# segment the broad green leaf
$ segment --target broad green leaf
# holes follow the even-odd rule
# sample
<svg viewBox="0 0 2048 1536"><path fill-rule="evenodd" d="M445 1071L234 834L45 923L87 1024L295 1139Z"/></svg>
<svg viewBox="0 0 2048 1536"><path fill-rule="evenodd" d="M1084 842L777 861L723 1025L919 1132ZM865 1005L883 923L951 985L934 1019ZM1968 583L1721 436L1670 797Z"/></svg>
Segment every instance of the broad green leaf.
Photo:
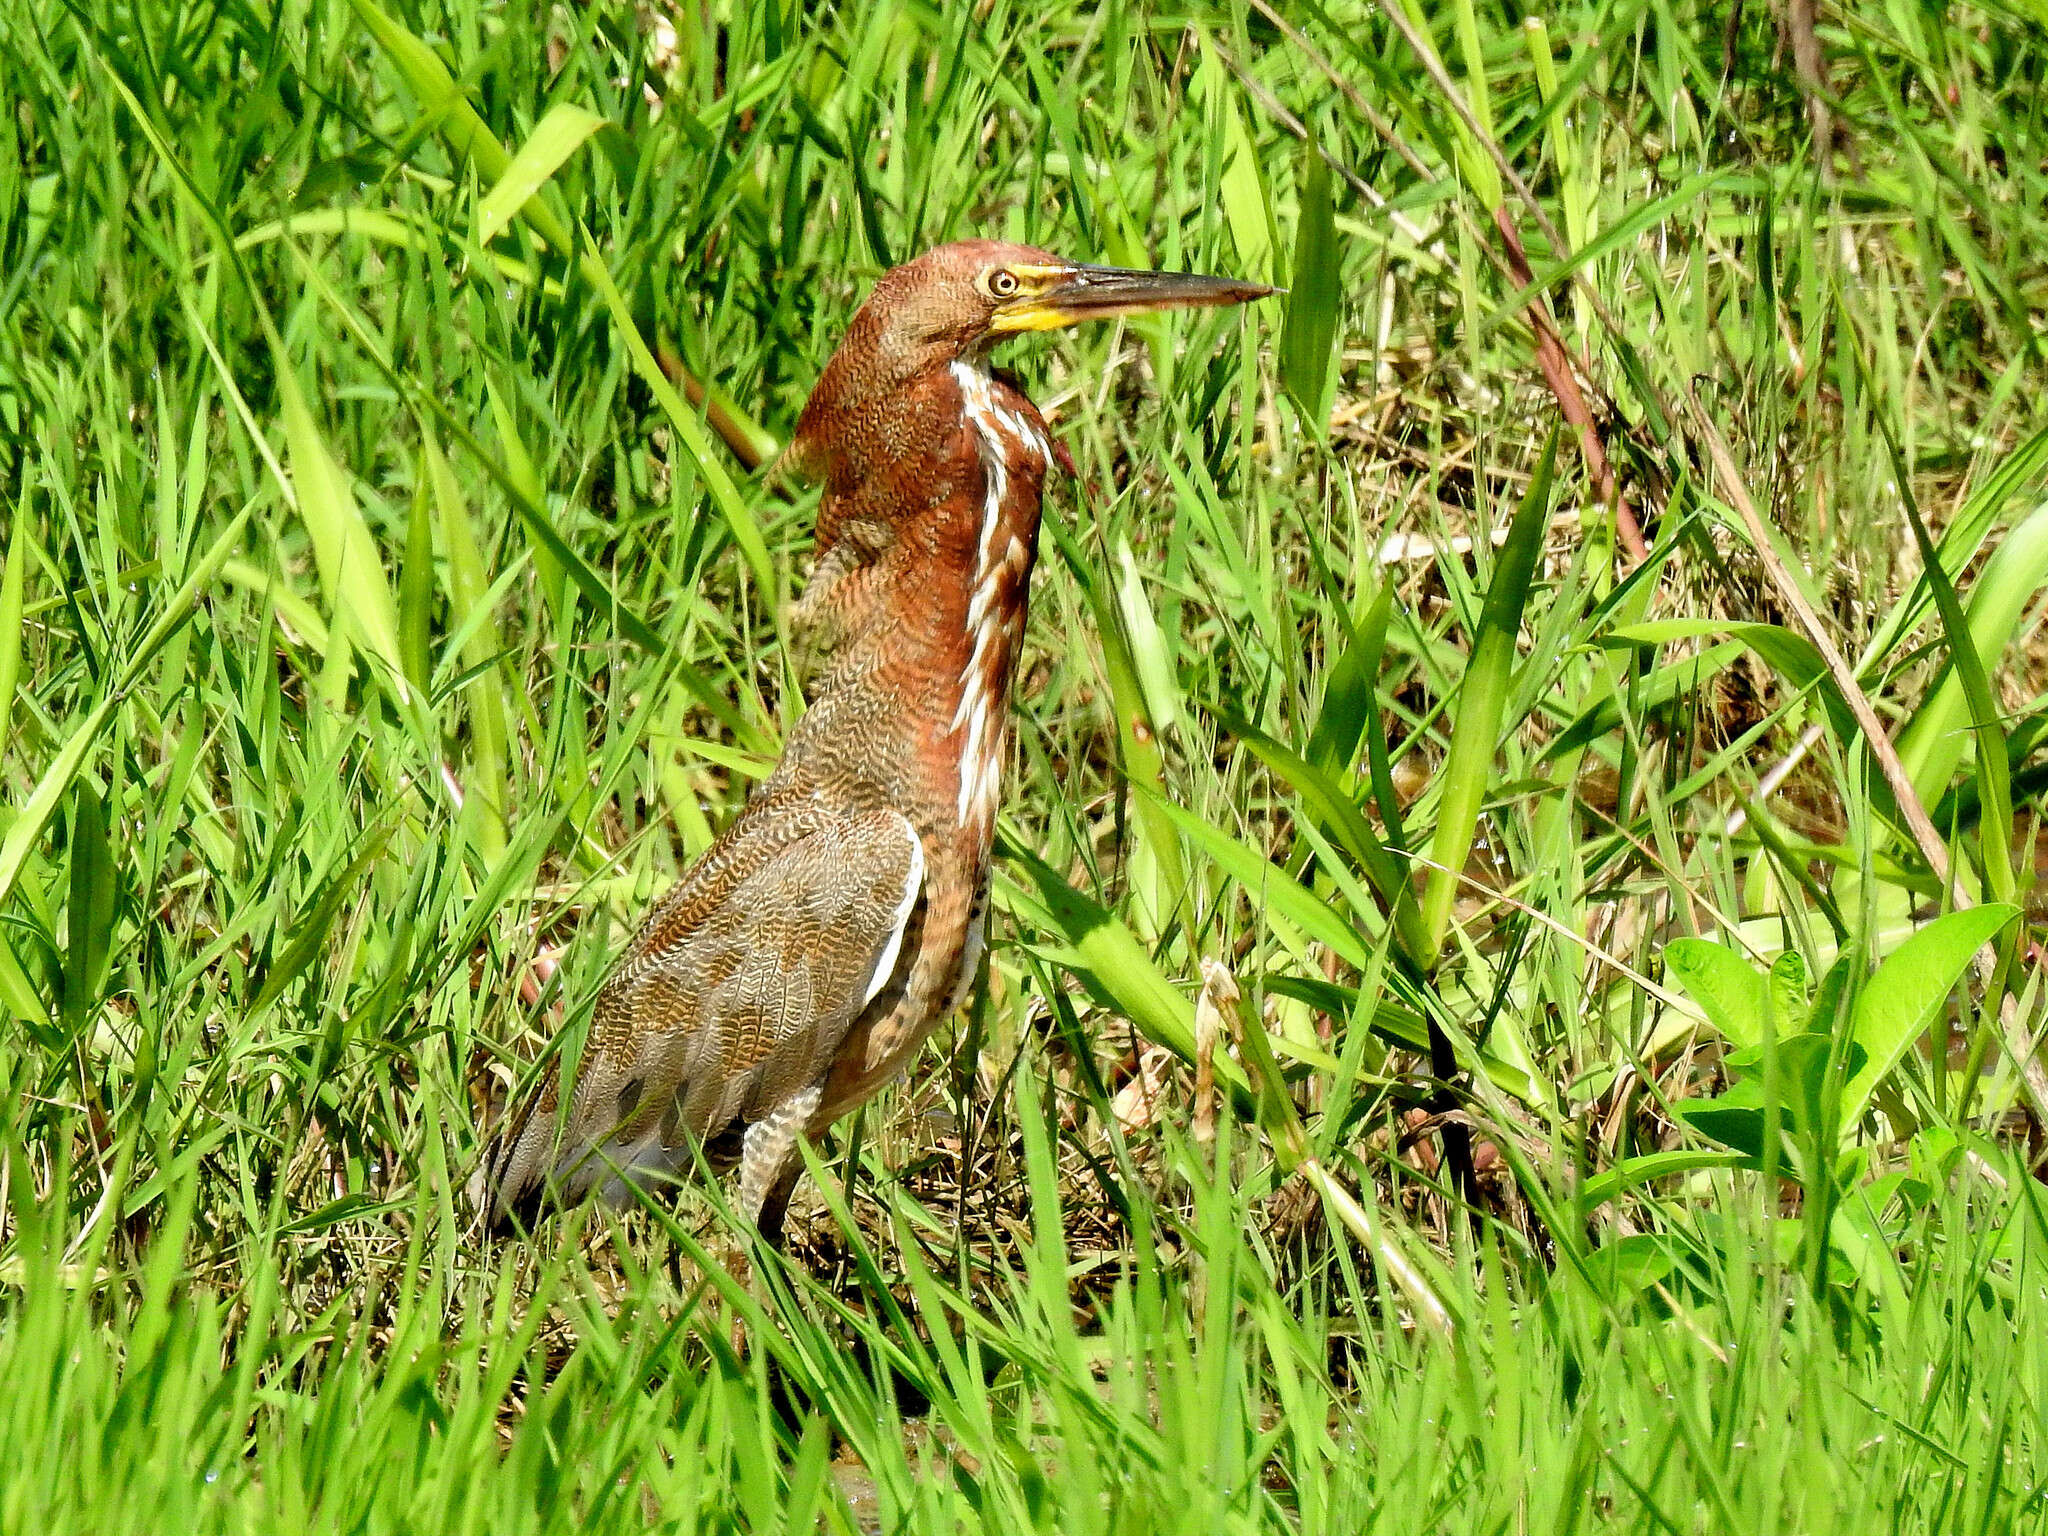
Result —
<svg viewBox="0 0 2048 1536"><path fill-rule="evenodd" d="M1664 1282L1676 1267L1682 1244L1672 1234L1660 1231L1634 1234L1604 1243L1586 1258L1586 1273L1595 1281L1600 1295L1623 1303ZM1726 1162L1726 1155L1708 1154ZM1599 1202L1588 1202L1584 1208L1590 1209Z"/></svg>
<svg viewBox="0 0 2048 1536"><path fill-rule="evenodd" d="M1769 980L1762 970L1720 943L1698 939L1679 939L1668 944L1663 951L1667 977L1681 987L1724 1037L1739 1047L1757 1047L1764 1041L1770 1015Z"/></svg>
<svg viewBox="0 0 2048 1536"><path fill-rule="evenodd" d="M1330 171L1313 139L1305 148L1292 272L1279 351L1280 380L1302 414L1305 424L1319 437L1327 432L1335 382L1341 294L1338 252Z"/></svg>
<svg viewBox="0 0 2048 1536"><path fill-rule="evenodd" d="M1750 1167L1800 1169L1799 1177L1808 1178L1813 1133L1823 1125L1829 1075L1834 1063L1834 1042L1825 1034L1810 1031L1780 1038L1771 1047L1749 1048L1729 1056L1727 1065L1737 1078L1733 1086L1713 1098L1681 1100L1672 1107L1677 1116L1700 1133L1741 1153ZM1851 1044L1845 1066L1853 1073L1865 1059L1860 1047ZM1778 1137L1776 1156L1772 1155L1771 1139L1774 1122ZM1833 1134L1823 1133L1826 1145L1834 1145Z"/></svg>
<svg viewBox="0 0 2048 1536"><path fill-rule="evenodd" d="M1935 1019L1945 999L1962 978L1975 954L2019 916L2019 908L2004 904L1988 904L1938 917L1893 952L1865 985L1856 999L1852 1038L1867 1054L1863 1064L1842 1087L1840 1122L1846 1133L1853 1131L1874 1091Z"/></svg>
<svg viewBox="0 0 2048 1536"><path fill-rule="evenodd" d="M1780 1037L1807 1032L1812 1015L1812 1005L1805 963L1797 952L1788 950L1774 959L1767 974L1767 998L1770 1009L1770 1034Z"/></svg>

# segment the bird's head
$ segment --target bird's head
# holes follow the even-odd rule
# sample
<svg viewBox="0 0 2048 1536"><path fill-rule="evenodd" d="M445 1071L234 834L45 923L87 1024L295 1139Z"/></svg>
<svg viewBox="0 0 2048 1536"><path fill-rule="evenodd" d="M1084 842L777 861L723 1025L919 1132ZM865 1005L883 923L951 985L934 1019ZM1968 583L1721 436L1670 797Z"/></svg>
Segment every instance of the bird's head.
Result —
<svg viewBox="0 0 2048 1536"><path fill-rule="evenodd" d="M941 377L954 362L979 359L996 343L1010 336L1156 310L1237 304L1277 291L1259 283L1191 274L1120 269L1070 262L1040 248L974 239L937 247L886 273L857 313L814 390L779 468L825 477L867 469L879 441L899 455L907 449L901 429L883 423L920 412L928 381Z"/></svg>
<svg viewBox="0 0 2048 1536"><path fill-rule="evenodd" d="M1068 327L1088 321L1169 309L1229 305L1261 297L1275 290L1261 284L1194 274L1134 270L1074 263L1039 248L994 241L970 240L937 247L884 275L849 331L848 344L866 340L899 369L938 366L982 352L1010 335Z"/></svg>

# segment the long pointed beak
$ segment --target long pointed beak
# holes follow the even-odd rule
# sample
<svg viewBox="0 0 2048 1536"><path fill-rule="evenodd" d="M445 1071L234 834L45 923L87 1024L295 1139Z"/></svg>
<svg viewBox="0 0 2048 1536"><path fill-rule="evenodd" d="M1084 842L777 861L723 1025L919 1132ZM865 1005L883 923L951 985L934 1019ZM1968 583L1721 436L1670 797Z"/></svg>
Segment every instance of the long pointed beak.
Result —
<svg viewBox="0 0 2048 1536"><path fill-rule="evenodd" d="M994 312L991 328L1000 333L1041 331L1119 316L1190 307L1216 307L1247 302L1281 291L1268 285L1190 273L1157 272L1094 266L1077 266L1066 269L1059 281L1038 295L1018 299Z"/></svg>

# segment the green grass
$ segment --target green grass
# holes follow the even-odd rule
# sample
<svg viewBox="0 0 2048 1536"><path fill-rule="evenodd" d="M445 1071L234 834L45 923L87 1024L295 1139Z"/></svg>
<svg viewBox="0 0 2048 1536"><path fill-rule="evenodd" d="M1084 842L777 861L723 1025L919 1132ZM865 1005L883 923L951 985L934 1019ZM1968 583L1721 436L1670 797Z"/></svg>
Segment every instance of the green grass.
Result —
<svg viewBox="0 0 2048 1536"><path fill-rule="evenodd" d="M2048 1207L2033 1169L2048 1112L2039 896L2048 463L2048 17L2038 5L1823 10L1827 150L1772 7L1586 3L1532 25L1504 7L1393 7L678 6L672 47L629 8L0 4L0 1407L0 1530L471 1530L1988 1531L2048 1529ZM487 1107L570 1052L625 925L736 809L800 706L782 615L804 576L814 495L751 474L660 366L712 382L728 436L772 452L872 278L929 243L973 233L1027 239L1081 259L1234 273L1288 285L1287 301L1095 329L1007 352L1081 470L1050 502L1018 706L987 980L910 1078L822 1147L789 1255L736 1286L717 1260L734 1240L707 1192L486 1245L463 1202ZM1635 560L1537 359L1540 292L1650 556ZM1216 1140L1196 1136L1199 1044L1220 1030ZM1199 1003L1205 961L1235 977L1242 1008Z"/></svg>

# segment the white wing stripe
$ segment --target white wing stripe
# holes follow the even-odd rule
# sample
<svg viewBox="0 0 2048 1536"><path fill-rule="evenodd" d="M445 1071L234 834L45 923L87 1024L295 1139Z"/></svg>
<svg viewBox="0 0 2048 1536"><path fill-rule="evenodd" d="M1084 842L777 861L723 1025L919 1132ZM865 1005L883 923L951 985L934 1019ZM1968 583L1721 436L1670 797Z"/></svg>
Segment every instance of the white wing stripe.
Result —
<svg viewBox="0 0 2048 1536"><path fill-rule="evenodd" d="M910 845L911 859L902 896L895 910L890 932L876 959L859 1005L864 1009L885 986L894 971L910 915L920 894L925 872L925 855L921 840L908 820L899 816L898 821Z"/></svg>

